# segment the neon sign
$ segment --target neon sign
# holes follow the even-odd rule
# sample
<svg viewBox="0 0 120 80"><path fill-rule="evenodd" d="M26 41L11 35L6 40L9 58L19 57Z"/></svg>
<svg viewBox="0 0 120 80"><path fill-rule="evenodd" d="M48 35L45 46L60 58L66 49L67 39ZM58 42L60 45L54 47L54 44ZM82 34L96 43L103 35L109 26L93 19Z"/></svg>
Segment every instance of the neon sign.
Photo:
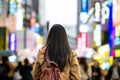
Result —
<svg viewBox="0 0 120 80"><path fill-rule="evenodd" d="M81 7L81 12L88 12L88 0L82 0L81 4L82 2Z"/></svg>
<svg viewBox="0 0 120 80"><path fill-rule="evenodd" d="M9 50L12 51L16 51L16 34L14 33L10 33L9 36Z"/></svg>
<svg viewBox="0 0 120 80"><path fill-rule="evenodd" d="M16 0L9 0L8 5L8 10L9 14L14 14L15 15L17 11L17 5Z"/></svg>
<svg viewBox="0 0 120 80"><path fill-rule="evenodd" d="M100 2L96 2L95 5L95 11L94 18L95 22L100 22L100 15L101 11Z"/></svg>
<svg viewBox="0 0 120 80"><path fill-rule="evenodd" d="M101 25L100 24L96 24L95 26L94 33L94 38L95 46L100 46L102 44L101 41L101 33L102 33L101 29Z"/></svg>
<svg viewBox="0 0 120 80"><path fill-rule="evenodd" d="M103 2L102 8L102 12L101 10L102 16L102 24L105 24L106 19L110 18L109 17L109 13L110 15L109 11L109 7L106 5L108 5L108 1L107 0L104 4Z"/></svg>
<svg viewBox="0 0 120 80"><path fill-rule="evenodd" d="M4 1L0 0L0 15L2 13L3 9L3 2Z"/></svg>
<svg viewBox="0 0 120 80"><path fill-rule="evenodd" d="M78 36L77 40L78 44L77 42L78 48L78 49L82 49L82 50L87 47L88 47L88 33L80 33Z"/></svg>

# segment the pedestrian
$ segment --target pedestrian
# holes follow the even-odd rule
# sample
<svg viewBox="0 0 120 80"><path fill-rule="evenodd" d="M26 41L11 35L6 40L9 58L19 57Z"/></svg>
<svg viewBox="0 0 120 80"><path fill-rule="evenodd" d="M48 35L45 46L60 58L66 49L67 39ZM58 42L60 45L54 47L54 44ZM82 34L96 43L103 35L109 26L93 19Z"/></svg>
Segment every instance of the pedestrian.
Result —
<svg viewBox="0 0 120 80"><path fill-rule="evenodd" d="M110 68L108 72L107 79L108 80L120 80L120 66L118 65L118 61L115 59L114 58L113 64Z"/></svg>
<svg viewBox="0 0 120 80"><path fill-rule="evenodd" d="M41 71L47 67L45 57L47 57L48 56L50 60L50 61L54 61L58 66L58 67L60 70L61 80L80 80L80 71L79 64L78 62L76 53L71 49L68 43L67 36L66 32L63 26L59 24L54 24L56 25L53 25L48 35L47 41L44 47L40 50L39 50L34 66L33 70L33 74L34 80L38 80L40 79Z"/></svg>
<svg viewBox="0 0 120 80"><path fill-rule="evenodd" d="M14 80L22 80L21 69L22 71L22 63L20 62L18 62L18 64L14 71L14 78L13 76Z"/></svg>
<svg viewBox="0 0 120 80"><path fill-rule="evenodd" d="M94 60L94 64L92 66L92 80L101 80L102 75L101 68L100 69L99 64L97 60Z"/></svg>
<svg viewBox="0 0 120 80"><path fill-rule="evenodd" d="M28 59L26 57L24 60L24 65L22 67L20 72L22 76L22 80L32 80L32 68L31 64L30 64Z"/></svg>
<svg viewBox="0 0 120 80"><path fill-rule="evenodd" d="M87 59L84 57L80 57L82 58L78 58L80 66L81 79L82 80L92 80L91 77L91 66L90 68L87 62Z"/></svg>
<svg viewBox="0 0 120 80"><path fill-rule="evenodd" d="M0 80L13 80L14 68L14 67L9 61L7 56L3 56L2 59L2 64L0 66Z"/></svg>

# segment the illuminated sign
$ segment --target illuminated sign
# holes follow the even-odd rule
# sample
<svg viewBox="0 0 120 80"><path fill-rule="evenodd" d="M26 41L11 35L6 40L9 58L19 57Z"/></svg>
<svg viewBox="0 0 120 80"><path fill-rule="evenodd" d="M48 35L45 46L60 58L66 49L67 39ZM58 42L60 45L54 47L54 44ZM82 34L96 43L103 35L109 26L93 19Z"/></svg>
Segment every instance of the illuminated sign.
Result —
<svg viewBox="0 0 120 80"><path fill-rule="evenodd" d="M82 0L81 5L80 20L82 23L86 23L86 22L88 19L88 0Z"/></svg>
<svg viewBox="0 0 120 80"><path fill-rule="evenodd" d="M3 9L3 0L0 0L0 15L2 13Z"/></svg>
<svg viewBox="0 0 120 80"><path fill-rule="evenodd" d="M23 28L23 14L24 12L22 8L18 8L16 15L17 16L16 19L16 30L22 30Z"/></svg>
<svg viewBox="0 0 120 80"><path fill-rule="evenodd" d="M101 17L100 19L101 13L101 11L100 2L96 2L94 5L95 10L94 17L94 21L96 22L100 22Z"/></svg>
<svg viewBox="0 0 120 80"><path fill-rule="evenodd" d="M82 0L81 5L81 12L88 12L88 0Z"/></svg>
<svg viewBox="0 0 120 80"><path fill-rule="evenodd" d="M113 25L117 27L119 24L120 26L120 0L113 0Z"/></svg>
<svg viewBox="0 0 120 80"><path fill-rule="evenodd" d="M80 20L82 23L86 23L88 19L88 13L84 12L81 12L80 15Z"/></svg>
<svg viewBox="0 0 120 80"><path fill-rule="evenodd" d="M114 39L114 44L116 45L120 45L120 37L116 37L115 41Z"/></svg>
<svg viewBox="0 0 120 80"><path fill-rule="evenodd" d="M17 11L17 5L16 0L9 0L8 5L8 10L9 14L14 14L15 15Z"/></svg>
<svg viewBox="0 0 120 80"><path fill-rule="evenodd" d="M30 26L35 26L36 22L36 19L35 18L31 18L30 21Z"/></svg>
<svg viewBox="0 0 120 80"><path fill-rule="evenodd" d="M96 24L95 26L94 33L94 44L95 42L94 46L100 46L101 44L101 35L102 31L101 30L101 25L100 24Z"/></svg>
<svg viewBox="0 0 120 80"><path fill-rule="evenodd" d="M113 9L112 3L113 2L109 1L109 8L110 12L109 17L108 27L109 37L109 42L110 52L110 56L113 56L114 52L114 50L112 50L113 46L113 38L114 34L113 31L114 33L113 25L113 21L112 14L113 16L112 9L113 11L112 7Z"/></svg>
<svg viewBox="0 0 120 80"><path fill-rule="evenodd" d="M12 51L16 51L16 34L14 33L10 33L9 36L9 50Z"/></svg>
<svg viewBox="0 0 120 80"><path fill-rule="evenodd" d="M105 24L106 19L110 18L109 17L109 12L108 1L106 1L106 2L102 4L102 12L101 10L102 18L101 23L104 24Z"/></svg>
<svg viewBox="0 0 120 80"><path fill-rule="evenodd" d="M77 38L77 44L78 56L84 56L85 55L84 52L86 51L84 51L88 46L88 33L80 33Z"/></svg>
<svg viewBox="0 0 120 80"><path fill-rule="evenodd" d="M81 32L88 32L92 31L89 25L85 24L81 24L79 30Z"/></svg>
<svg viewBox="0 0 120 80"><path fill-rule="evenodd" d="M116 34L116 36L120 36L120 25L115 28Z"/></svg>
<svg viewBox="0 0 120 80"><path fill-rule="evenodd" d="M120 57L120 49L116 49L115 52L115 57Z"/></svg>
<svg viewBox="0 0 120 80"><path fill-rule="evenodd" d="M77 42L78 49L82 50L87 47L88 47L88 33L81 33L78 35Z"/></svg>
<svg viewBox="0 0 120 80"><path fill-rule="evenodd" d="M98 52L99 54L104 56L105 57L109 57L109 50L110 52L109 44L104 44L106 45L103 45L98 48Z"/></svg>

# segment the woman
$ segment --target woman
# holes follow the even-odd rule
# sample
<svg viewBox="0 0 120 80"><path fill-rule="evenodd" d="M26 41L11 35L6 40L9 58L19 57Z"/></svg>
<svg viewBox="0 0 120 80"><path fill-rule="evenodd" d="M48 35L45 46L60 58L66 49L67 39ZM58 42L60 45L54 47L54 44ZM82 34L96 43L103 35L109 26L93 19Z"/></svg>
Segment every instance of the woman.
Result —
<svg viewBox="0 0 120 80"><path fill-rule="evenodd" d="M82 57L80 58L79 59L80 68L81 76L81 80L91 80L91 69L88 65L86 58Z"/></svg>
<svg viewBox="0 0 120 80"><path fill-rule="evenodd" d="M79 62L78 64L76 53L72 51L68 43L67 36L66 32L63 26L59 24L54 24L56 25L53 25L49 33L46 44L45 45L41 50L39 50L35 63L33 70L33 76L34 80L39 80L41 73L41 72L46 66L46 62L44 58L47 56L45 55L48 55L50 60L56 62L54 63L58 64L58 66L61 72L61 80L80 80L80 75Z"/></svg>

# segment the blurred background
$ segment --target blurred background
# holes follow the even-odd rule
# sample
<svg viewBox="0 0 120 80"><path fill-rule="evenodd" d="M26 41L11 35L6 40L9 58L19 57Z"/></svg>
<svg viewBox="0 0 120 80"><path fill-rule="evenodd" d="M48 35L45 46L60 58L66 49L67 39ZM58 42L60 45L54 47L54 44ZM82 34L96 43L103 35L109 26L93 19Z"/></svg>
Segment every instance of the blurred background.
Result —
<svg viewBox="0 0 120 80"><path fill-rule="evenodd" d="M120 0L0 0L0 56L8 56L9 61L14 63L15 62L25 60L23 59L28 58L31 63L33 63L36 57L38 50L41 49L45 42L50 28L54 24L58 23L64 25L65 28L67 32L69 43L72 49L74 49L77 53L78 57L85 57L91 60L95 59L96 60L100 63L101 68L104 69L109 68L113 63L113 59L115 58L119 60L120 60Z"/></svg>

